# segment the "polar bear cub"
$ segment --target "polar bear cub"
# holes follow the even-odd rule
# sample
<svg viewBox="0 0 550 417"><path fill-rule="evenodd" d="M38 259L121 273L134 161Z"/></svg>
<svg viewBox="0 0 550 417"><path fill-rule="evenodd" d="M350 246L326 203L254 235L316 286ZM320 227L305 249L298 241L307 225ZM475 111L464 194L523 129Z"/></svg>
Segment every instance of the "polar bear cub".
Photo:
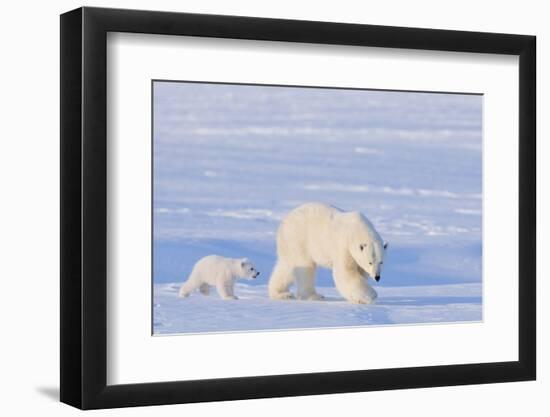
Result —
<svg viewBox="0 0 550 417"><path fill-rule="evenodd" d="M251 279L255 279L260 273L252 263L246 258L228 258L216 255L210 255L200 259L194 266L189 277L181 286L179 292L179 297L187 297L193 291L197 289L204 295L208 295L211 286L215 286L219 296L223 299L238 299L234 294L234 284L237 278Z"/></svg>
<svg viewBox="0 0 550 417"><path fill-rule="evenodd" d="M340 294L351 303L368 304L376 300L377 294L367 281L369 277L379 282L387 245L369 220L359 212L348 212L320 203L308 203L294 209L282 220L277 233L277 261L269 282L269 294L272 299L289 299L295 296L288 291L291 284L296 283L298 299L317 300L324 298L315 291L315 273L317 266L331 269L336 287Z"/></svg>

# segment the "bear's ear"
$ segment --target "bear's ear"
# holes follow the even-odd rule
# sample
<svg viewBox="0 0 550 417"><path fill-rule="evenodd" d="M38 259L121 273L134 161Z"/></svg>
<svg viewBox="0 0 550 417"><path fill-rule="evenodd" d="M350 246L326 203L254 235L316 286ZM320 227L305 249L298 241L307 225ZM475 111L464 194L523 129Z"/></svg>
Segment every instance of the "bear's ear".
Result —
<svg viewBox="0 0 550 417"><path fill-rule="evenodd" d="M244 267L248 262L249 264L249 262L248 258L242 258L241 261L241 267Z"/></svg>
<svg viewBox="0 0 550 417"><path fill-rule="evenodd" d="M384 250L386 250L388 246L388 242L384 242L383 246Z"/></svg>

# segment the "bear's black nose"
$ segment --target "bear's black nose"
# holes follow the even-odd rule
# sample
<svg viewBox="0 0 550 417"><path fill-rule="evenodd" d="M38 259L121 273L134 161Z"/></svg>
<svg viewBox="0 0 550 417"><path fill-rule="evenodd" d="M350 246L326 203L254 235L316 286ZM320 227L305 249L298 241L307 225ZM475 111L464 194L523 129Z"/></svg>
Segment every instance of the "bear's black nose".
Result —
<svg viewBox="0 0 550 417"><path fill-rule="evenodd" d="M375 278L375 279L377 283L380 279L380 275L376 275Z"/></svg>

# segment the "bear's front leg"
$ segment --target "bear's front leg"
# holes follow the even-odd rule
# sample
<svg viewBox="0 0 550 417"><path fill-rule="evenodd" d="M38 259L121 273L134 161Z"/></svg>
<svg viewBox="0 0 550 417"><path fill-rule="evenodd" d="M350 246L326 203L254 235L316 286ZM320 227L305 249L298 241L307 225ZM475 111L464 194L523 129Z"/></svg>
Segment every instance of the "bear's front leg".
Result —
<svg viewBox="0 0 550 417"><path fill-rule="evenodd" d="M233 281L229 282L224 281L226 280L219 279L216 283L216 288L218 293L220 297L221 298L225 300L236 300L239 298L234 295L233 290L234 283Z"/></svg>
<svg viewBox="0 0 550 417"><path fill-rule="evenodd" d="M356 270L343 267L338 267L333 270L333 276L337 288L341 295L349 301L349 302L357 304L372 304L377 297L376 291L371 287L363 276Z"/></svg>

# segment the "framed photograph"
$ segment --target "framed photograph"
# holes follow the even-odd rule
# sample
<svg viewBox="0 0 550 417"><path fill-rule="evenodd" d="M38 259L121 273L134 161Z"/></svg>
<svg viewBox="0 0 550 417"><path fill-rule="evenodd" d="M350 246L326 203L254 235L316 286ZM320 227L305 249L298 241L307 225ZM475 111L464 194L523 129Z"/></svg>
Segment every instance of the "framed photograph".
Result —
<svg viewBox="0 0 550 417"><path fill-rule="evenodd" d="M536 375L536 341L535 40L534 36L84 7L61 15L61 402L87 409L533 380Z"/></svg>

